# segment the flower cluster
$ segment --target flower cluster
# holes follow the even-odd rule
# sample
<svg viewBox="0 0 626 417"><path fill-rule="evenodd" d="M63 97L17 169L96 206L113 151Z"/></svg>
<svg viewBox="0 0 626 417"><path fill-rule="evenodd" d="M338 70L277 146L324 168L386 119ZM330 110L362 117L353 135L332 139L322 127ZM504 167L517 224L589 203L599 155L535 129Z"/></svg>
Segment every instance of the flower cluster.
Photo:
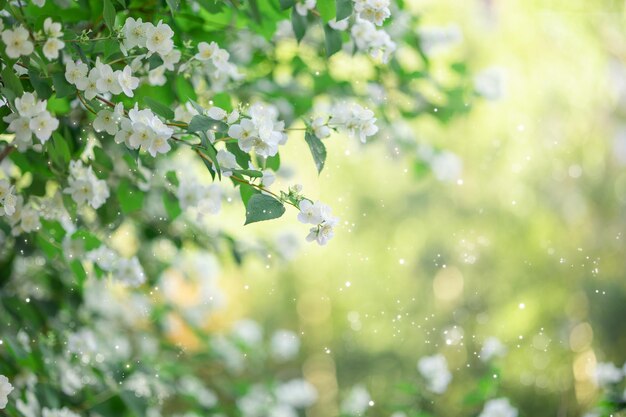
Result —
<svg viewBox="0 0 626 417"><path fill-rule="evenodd" d="M230 62L230 53L224 49L221 49L216 42L200 42L198 45L198 53L193 57L201 63L202 74L209 78L213 90L218 91L222 91L229 80L238 80L242 78L242 74L240 74L236 66Z"/></svg>
<svg viewBox="0 0 626 417"><path fill-rule="evenodd" d="M76 203L80 206L88 204L95 209L101 207L111 194L105 180L98 179L91 166L86 167L81 160L73 160L69 164L70 175L68 179L68 187L64 189L64 194L69 194Z"/></svg>
<svg viewBox="0 0 626 417"><path fill-rule="evenodd" d="M172 38L174 33L170 26L160 21L155 25L150 22L143 22L141 18L137 19L130 17L126 19L122 30L124 34L123 51L127 53L136 47L144 48L148 50L149 55L156 53L165 61L166 57L174 50L174 44Z"/></svg>
<svg viewBox="0 0 626 417"><path fill-rule="evenodd" d="M86 254L86 259L93 262L104 271L111 273L111 276L120 282L132 287L137 287L144 283L146 278L142 267L136 256L128 259L122 257L116 252L104 245L100 245L97 249L91 251Z"/></svg>
<svg viewBox="0 0 626 417"><path fill-rule="evenodd" d="M278 110L273 106L261 103L254 103L248 110L248 117L244 117L236 124L230 126L228 132L229 136L238 140L239 148L245 152L249 152L253 150L258 156L268 157L276 155L279 145L284 145L287 140L287 136L284 131L284 122L278 120Z"/></svg>
<svg viewBox="0 0 626 417"><path fill-rule="evenodd" d="M300 213L298 215L298 220L303 223L316 225L311 228L306 240L310 242L315 241L321 245L325 245L334 235L333 227L337 225L339 219L332 216L330 207L318 201L314 203L309 200L302 200L299 204Z"/></svg>
<svg viewBox="0 0 626 417"><path fill-rule="evenodd" d="M216 214L221 210L221 188L218 184L204 185L199 183L192 177L181 182L176 193L181 209L185 210L193 208L197 210L199 218L205 213Z"/></svg>
<svg viewBox="0 0 626 417"><path fill-rule="evenodd" d="M449 370L447 362L444 356L440 354L436 354L436 355L424 357L419 360L417 367L419 372L426 380L428 385L428 389L434 393L441 394L445 392L452 379L452 375Z"/></svg>
<svg viewBox="0 0 626 417"><path fill-rule="evenodd" d="M486 402L483 409L478 417L518 417L518 410L510 404L510 401L506 398L498 398L496 399L492 399Z"/></svg>
<svg viewBox="0 0 626 417"><path fill-rule="evenodd" d="M392 54L394 53L397 47L396 43L392 41L388 33L381 29L376 29L376 25L368 20L361 19L357 19L356 23L352 26L351 33L357 48L361 51L368 53L375 59L380 59L383 63L387 63Z"/></svg>
<svg viewBox="0 0 626 417"><path fill-rule="evenodd" d="M46 18L43 25L44 34L47 38L42 48L43 53L45 57L49 60L56 60L59 56L59 52L65 47L65 43L59 38L63 35L61 23L53 22L51 18Z"/></svg>
<svg viewBox="0 0 626 417"><path fill-rule="evenodd" d="M84 93L85 98L90 100L94 98L99 94L108 94L117 95L123 93L129 97L133 97L133 91L139 86L139 78L133 77L131 67L127 66L122 70L118 70L114 71L111 65L103 64L98 57L93 68L89 69L86 64L78 62L68 61L66 65L65 77L68 82Z"/></svg>
<svg viewBox="0 0 626 417"><path fill-rule="evenodd" d="M331 112L332 116L328 123L330 127L335 128L353 138L357 138L364 144L368 137L378 133L378 128L375 123L377 119L374 117L374 113L370 110L363 107L355 103L341 103L334 106ZM320 134L325 134L325 131L320 131Z"/></svg>
<svg viewBox="0 0 626 417"><path fill-rule="evenodd" d="M357 14L358 12L358 17L364 20L370 21L380 27L391 14L389 7L390 5L390 0L354 0L354 9Z"/></svg>
<svg viewBox="0 0 626 417"><path fill-rule="evenodd" d="M2 179L0 182L0 216L10 216L15 213L17 200L13 187L8 180Z"/></svg>
<svg viewBox="0 0 626 417"><path fill-rule="evenodd" d="M106 118L107 124L102 128L111 134L115 133L115 141L118 143L124 143L131 149L140 149L148 152L151 156L155 157L159 153L167 153L171 148L169 141L175 131L164 123L149 109L139 110L137 103L128 113L128 117L123 117L123 111L119 103L113 112L107 111ZM117 124L118 120L120 123L119 131Z"/></svg>
<svg viewBox="0 0 626 417"><path fill-rule="evenodd" d="M9 394L13 391L13 387L6 376L2 375L0 375L0 409L4 409L7 405L8 399Z"/></svg>
<svg viewBox="0 0 626 417"><path fill-rule="evenodd" d="M9 124L8 131L15 134L14 144L20 151L24 151L33 145L32 137L33 133L42 144L48 140L59 125L59 121L46 110L47 100L38 100L34 93L26 92L20 97L16 98L14 104L18 114L12 113L2 119Z"/></svg>

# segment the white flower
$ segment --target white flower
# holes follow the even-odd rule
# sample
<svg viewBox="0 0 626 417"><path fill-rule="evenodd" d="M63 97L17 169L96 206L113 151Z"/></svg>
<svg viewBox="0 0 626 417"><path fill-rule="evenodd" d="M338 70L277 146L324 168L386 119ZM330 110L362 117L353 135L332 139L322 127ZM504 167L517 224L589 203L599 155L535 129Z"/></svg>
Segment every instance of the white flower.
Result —
<svg viewBox="0 0 626 417"><path fill-rule="evenodd" d="M497 399L493 399L486 402L482 411L478 417L518 417L518 410L512 406L507 398L499 398Z"/></svg>
<svg viewBox="0 0 626 417"><path fill-rule="evenodd" d="M272 336L270 343L270 350L274 359L280 361L284 361L292 359L298 354L300 346L300 339L294 332L287 330L277 330Z"/></svg>
<svg viewBox="0 0 626 417"><path fill-rule="evenodd" d="M195 58L201 61L207 61L212 58L216 51L219 50L219 46L214 42L209 43L205 42L200 42L198 45L198 52L195 56Z"/></svg>
<svg viewBox="0 0 626 417"><path fill-rule="evenodd" d="M118 116L112 111L105 109L98 111L97 116L93 122L94 129L98 132L106 131L109 135L114 135L119 131L118 122Z"/></svg>
<svg viewBox="0 0 626 417"><path fill-rule="evenodd" d="M217 153L216 157L220 167L224 175L230 175L231 171L240 168L236 161L235 155L230 152L226 150L220 149Z"/></svg>
<svg viewBox="0 0 626 417"><path fill-rule="evenodd" d="M612 363L608 362L602 363L597 363L595 369L594 375L594 379L595 383L599 386L605 386L618 383L623 379L624 375L621 369L617 367Z"/></svg>
<svg viewBox="0 0 626 417"><path fill-rule="evenodd" d="M9 123L8 131L15 134L14 144L17 145L18 150L22 152L29 148L32 144L32 132L30 128L30 118L26 117L21 117L15 114L11 114L3 118L5 122Z"/></svg>
<svg viewBox="0 0 626 417"><path fill-rule="evenodd" d="M495 357L499 357L503 356L506 352L506 348L498 338L494 337L488 337L485 341L479 355L481 361L486 362L490 360Z"/></svg>
<svg viewBox="0 0 626 417"><path fill-rule="evenodd" d="M358 49L368 53L375 59L379 59L384 63L388 62L391 55L396 49L396 45L384 30L377 30L373 23L367 20L357 19L351 30L351 34Z"/></svg>
<svg viewBox="0 0 626 417"><path fill-rule="evenodd" d="M36 116L45 111L46 105L46 101L37 100L34 94L29 92L25 92L22 96L15 99L15 106L20 116L27 117L32 117Z"/></svg>
<svg viewBox="0 0 626 417"><path fill-rule="evenodd" d="M376 24L377 26L381 26L383 23L391 14L389 8L390 4L390 0L355 0L354 5L354 9L358 14L361 19L364 19Z"/></svg>
<svg viewBox="0 0 626 417"><path fill-rule="evenodd" d="M259 324L253 320L249 319L241 319L233 324L232 333L234 337L245 344L249 346L253 346L257 345L261 342L262 338L262 330Z"/></svg>
<svg viewBox="0 0 626 417"><path fill-rule="evenodd" d="M133 97L133 90L137 88L139 84L139 79L132 76L131 68L127 64L123 71L118 71L118 82L121 88L123 93L129 97Z"/></svg>
<svg viewBox="0 0 626 417"><path fill-rule="evenodd" d="M315 403L317 399L317 391L313 385L304 379L294 379L280 385L276 389L276 396L279 402L289 405L296 408L304 408L309 407Z"/></svg>
<svg viewBox="0 0 626 417"><path fill-rule="evenodd" d="M29 32L21 25L12 30L8 29L3 31L1 36L3 42L6 46L5 52L9 58L17 59L21 56L28 56L34 51L34 45L29 39Z"/></svg>
<svg viewBox="0 0 626 417"><path fill-rule="evenodd" d="M113 277L118 280L132 287L137 287L145 282L145 274L137 258L135 257L128 259L120 258L113 271Z"/></svg>
<svg viewBox="0 0 626 417"><path fill-rule="evenodd" d="M329 207L318 201L314 203L309 200L302 200L299 205L300 212L297 217L300 222L307 224L314 224L316 225L320 223L324 220L324 214L321 212Z"/></svg>
<svg viewBox="0 0 626 417"><path fill-rule="evenodd" d="M98 94L99 90L98 85L98 81L100 78L100 73L96 68L92 68L90 71L85 84L84 93L85 97L89 100L93 99Z"/></svg>
<svg viewBox="0 0 626 417"><path fill-rule="evenodd" d="M366 411L372 398L366 388L360 385L358 385L353 387L350 391L348 395L343 401L341 405L341 410L344 414L360 416Z"/></svg>
<svg viewBox="0 0 626 417"><path fill-rule="evenodd" d="M302 16L307 16L309 10L311 10L315 8L316 4L316 0L302 0L304 1L299 1L295 4L295 8L298 14Z"/></svg>
<svg viewBox="0 0 626 417"><path fill-rule="evenodd" d="M20 227L22 231L28 233L37 230L41 227L40 219L38 210L37 210L30 206L29 206L21 210L20 217Z"/></svg>
<svg viewBox="0 0 626 417"><path fill-rule="evenodd" d="M65 407L64 407L60 409L49 409L45 407L44 406L41 416L44 417L80 417L78 414L72 411Z"/></svg>
<svg viewBox="0 0 626 417"><path fill-rule="evenodd" d="M0 409L4 409L7 405L8 399L9 394L13 391L13 387L6 376L2 375L0 375Z"/></svg>
<svg viewBox="0 0 626 417"><path fill-rule="evenodd" d="M348 27L348 22L349 18L346 18L342 20L336 22L336 18L334 18L328 22L329 26L335 30L340 31L345 31Z"/></svg>
<svg viewBox="0 0 626 417"><path fill-rule="evenodd" d="M168 54L162 55L161 56L163 63L162 67L170 71L174 71L174 65L178 63L180 60L182 55L181 51L174 49L172 49Z"/></svg>
<svg viewBox="0 0 626 417"><path fill-rule="evenodd" d="M15 195L14 188L7 179L2 179L0 182L0 216L6 215L11 216L15 213L17 200Z"/></svg>
<svg viewBox="0 0 626 417"><path fill-rule="evenodd" d="M56 38L49 38L45 43L42 49L44 55L47 59L52 60L59 58L59 51L64 48L65 44L60 40Z"/></svg>
<svg viewBox="0 0 626 417"><path fill-rule="evenodd" d="M146 35L148 27L153 26L149 23L143 23L141 18L136 20L131 17L126 19L123 29L125 38L124 39L124 46L128 51L136 46L145 47L146 41Z"/></svg>
<svg viewBox="0 0 626 417"><path fill-rule="evenodd" d="M315 136L321 139L327 138L331 133L330 129L328 126L327 119L322 117L318 117L313 120L311 126L315 135Z"/></svg>
<svg viewBox="0 0 626 417"><path fill-rule="evenodd" d="M444 356L440 354L421 358L418 363L417 368L420 373L427 381L429 390L440 395L445 392L452 378L452 376L448 368L447 362Z"/></svg>
<svg viewBox="0 0 626 417"><path fill-rule="evenodd" d="M192 376L186 375L179 382L179 391L196 399L201 406L208 408L215 407L218 403L218 399L215 393L203 385L202 382Z"/></svg>
<svg viewBox="0 0 626 417"><path fill-rule="evenodd" d="M207 116L215 120L222 121L226 119L228 115L228 113L223 109L222 108L213 106L213 107L209 108L207 112Z"/></svg>
<svg viewBox="0 0 626 417"><path fill-rule="evenodd" d="M374 113L370 110L363 107L355 103L343 104L334 105L332 112L332 116L328 123L329 125L337 128L351 137L359 139L362 143L366 142L367 137L374 135L379 130L375 123L377 119L374 117Z"/></svg>
<svg viewBox="0 0 626 417"><path fill-rule="evenodd" d="M44 20L43 28L44 32L48 37L55 38L61 37L63 35L61 23L53 22L51 18L49 17Z"/></svg>
<svg viewBox="0 0 626 417"><path fill-rule="evenodd" d="M263 174L261 181L263 185L263 186L268 187L272 185L276 179L276 174L271 170L267 169L262 171L262 176Z"/></svg>
<svg viewBox="0 0 626 417"><path fill-rule="evenodd" d="M170 26L159 21L158 26L151 25L146 31L146 48L151 52L155 52L161 55L167 55L173 48L173 44L172 37L174 33L170 27Z"/></svg>
<svg viewBox="0 0 626 417"><path fill-rule="evenodd" d="M59 124L58 119L52 117L48 111L44 111L29 121L29 125L30 129L41 142L44 143L49 139L53 132L58 128Z"/></svg>
<svg viewBox="0 0 626 417"><path fill-rule="evenodd" d="M114 95L120 94L122 92L122 88L119 82L119 71L114 72L111 66L107 64L101 64L99 67L96 63L96 68L99 72L99 76L96 82L97 89L101 93L105 93L109 92Z"/></svg>
<svg viewBox="0 0 626 417"><path fill-rule="evenodd" d="M95 209L97 209L103 205L106 200L110 196L110 192L105 180L98 179L93 171L92 167L84 167L81 160L70 161L70 175L68 179L69 186L65 188L63 192L70 195L75 202L79 205L87 203Z"/></svg>
<svg viewBox="0 0 626 417"><path fill-rule="evenodd" d="M45 5L45 1L47 0L32 0L32 3L41 8L42 7Z"/></svg>
<svg viewBox="0 0 626 417"><path fill-rule="evenodd" d="M334 227L338 223L338 219L334 218L329 218L322 223L315 227L311 228L309 233L305 239L309 242L315 241L322 246L326 245L331 238L334 237Z"/></svg>
<svg viewBox="0 0 626 417"><path fill-rule="evenodd" d="M69 60L66 65L65 77L67 81L71 84L75 85L79 90L84 90L87 85L87 76L89 69L86 64Z"/></svg>

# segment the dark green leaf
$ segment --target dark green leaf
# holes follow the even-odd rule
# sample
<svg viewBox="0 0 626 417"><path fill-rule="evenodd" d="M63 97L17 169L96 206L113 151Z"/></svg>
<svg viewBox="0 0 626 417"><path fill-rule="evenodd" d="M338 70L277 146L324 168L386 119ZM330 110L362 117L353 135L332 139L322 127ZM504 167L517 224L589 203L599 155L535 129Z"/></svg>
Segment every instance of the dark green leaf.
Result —
<svg viewBox="0 0 626 417"><path fill-rule="evenodd" d="M296 2L295 0L280 0L280 6L282 10L285 10L290 8L294 6Z"/></svg>
<svg viewBox="0 0 626 417"><path fill-rule="evenodd" d="M253 195L258 194L261 192L248 184L234 182L235 184L239 184L240 194L245 207L246 206L247 206L250 199Z"/></svg>
<svg viewBox="0 0 626 417"><path fill-rule="evenodd" d="M325 146L320 139L316 137L313 133L307 132L305 134L305 140L308 145L314 160L318 173L322 173L321 172L324 166L327 154Z"/></svg>
<svg viewBox="0 0 626 417"><path fill-rule="evenodd" d="M233 170L232 172L237 175L243 175L254 178L259 178L263 177L263 173L260 171L248 169L243 169L241 170Z"/></svg>
<svg viewBox="0 0 626 417"><path fill-rule="evenodd" d="M348 17L352 14L353 0L336 0L336 21L342 20Z"/></svg>
<svg viewBox="0 0 626 417"><path fill-rule="evenodd" d="M294 33L298 42L303 38L306 32L307 24L307 16L302 16L297 12L295 8L292 11L292 25Z"/></svg>
<svg viewBox="0 0 626 417"><path fill-rule="evenodd" d="M49 98L52 93L52 90L48 82L41 78L37 70L31 67L28 72L29 77L30 81L34 88L37 94L39 99L45 99Z"/></svg>
<svg viewBox="0 0 626 417"><path fill-rule="evenodd" d="M110 0L103 0L103 17L106 24L110 31L112 32L114 31L116 12L114 7Z"/></svg>
<svg viewBox="0 0 626 417"><path fill-rule="evenodd" d="M176 92L181 103L184 103L190 100L196 100L197 96L190 81L182 76L177 76L175 79Z"/></svg>
<svg viewBox="0 0 626 417"><path fill-rule="evenodd" d="M284 205L276 199L270 196L263 194L253 194L250 198L246 207L246 224L278 218L278 217L282 216L285 211Z"/></svg>
<svg viewBox="0 0 626 417"><path fill-rule="evenodd" d="M169 107L157 101L150 97L144 97L144 101L150 108L156 114L162 117L167 120L173 120L175 117L174 111Z"/></svg>
<svg viewBox="0 0 626 417"><path fill-rule="evenodd" d="M277 172L280 167L280 154L276 152L276 155L267 158L265 163L265 167L274 171Z"/></svg>
<svg viewBox="0 0 626 417"><path fill-rule="evenodd" d="M123 213L127 214L141 209L143 205L144 193L135 187L131 185L129 180L123 179L120 183L117 189L117 196L120 207Z"/></svg>
<svg viewBox="0 0 626 417"><path fill-rule="evenodd" d="M167 3L169 8L172 15L173 17L174 15L174 13L178 10L179 4L179 0L166 0Z"/></svg>
<svg viewBox="0 0 626 417"><path fill-rule="evenodd" d="M341 32L334 30L328 24L324 25L325 38L326 54L328 58L340 50L341 50L342 46Z"/></svg>
<svg viewBox="0 0 626 417"><path fill-rule="evenodd" d="M6 65L1 73L3 82L6 88L12 91L17 98L23 94L23 88L21 82L15 73L10 65Z"/></svg>
<svg viewBox="0 0 626 417"><path fill-rule="evenodd" d="M169 219L173 220L179 216L183 212L177 199L167 193L163 193L163 203Z"/></svg>
<svg viewBox="0 0 626 417"><path fill-rule="evenodd" d="M177 177L177 175L175 171L169 170L171 171L167 171L165 177L166 175L167 182L168 180L170 184L177 187L179 185L179 181Z"/></svg>
<svg viewBox="0 0 626 417"><path fill-rule="evenodd" d="M63 73L60 72L52 74L52 79L57 98L61 98L69 96L75 93L76 89L72 85L67 82Z"/></svg>

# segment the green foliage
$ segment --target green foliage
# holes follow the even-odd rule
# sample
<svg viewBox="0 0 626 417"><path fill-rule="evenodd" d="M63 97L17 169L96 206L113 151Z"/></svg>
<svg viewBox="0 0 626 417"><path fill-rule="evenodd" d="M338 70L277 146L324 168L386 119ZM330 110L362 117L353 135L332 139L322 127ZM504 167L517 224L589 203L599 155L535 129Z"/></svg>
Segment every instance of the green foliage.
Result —
<svg viewBox="0 0 626 417"><path fill-rule="evenodd" d="M245 224L274 219L282 216L285 211L285 207L281 202L270 196L263 194L254 194L248 198L246 206L246 220Z"/></svg>

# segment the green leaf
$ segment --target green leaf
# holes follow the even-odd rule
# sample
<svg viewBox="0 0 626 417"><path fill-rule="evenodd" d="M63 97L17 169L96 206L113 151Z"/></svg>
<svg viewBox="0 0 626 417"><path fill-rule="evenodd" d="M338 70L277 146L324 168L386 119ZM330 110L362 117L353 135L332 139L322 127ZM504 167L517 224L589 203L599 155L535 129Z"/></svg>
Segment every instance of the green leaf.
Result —
<svg viewBox="0 0 626 417"><path fill-rule="evenodd" d="M13 70L11 65L6 65L2 72L1 71L2 80L5 86L14 93L16 97L22 96L23 92L23 88L21 82Z"/></svg>
<svg viewBox="0 0 626 417"><path fill-rule="evenodd" d="M179 4L179 0L166 0L167 3L169 8L172 15L172 17L174 17L174 13L178 10Z"/></svg>
<svg viewBox="0 0 626 417"><path fill-rule="evenodd" d="M95 172L98 174L104 174L110 172L113 168L113 162L111 159L101 147L94 147L93 149L95 164Z"/></svg>
<svg viewBox="0 0 626 417"><path fill-rule="evenodd" d="M273 219L281 217L285 211L284 205L276 199L270 196L263 194L253 194L250 198L246 207L246 225L251 223Z"/></svg>
<svg viewBox="0 0 626 417"><path fill-rule="evenodd" d="M252 196L256 194L260 194L260 191L251 186L247 184L241 183L237 183L233 182L236 184L239 184L240 194L245 207L246 206L247 206L249 201Z"/></svg>
<svg viewBox="0 0 626 417"><path fill-rule="evenodd" d="M251 160L250 156L247 152L242 151L237 142L227 142L226 147L228 151L235 155L236 160L240 167L248 167Z"/></svg>
<svg viewBox="0 0 626 417"><path fill-rule="evenodd" d="M325 23L331 20L336 17L336 6L334 0L317 0L316 7Z"/></svg>
<svg viewBox="0 0 626 417"><path fill-rule="evenodd" d="M103 17L106 24L110 31L113 32L114 30L116 13L115 8L110 0L103 0Z"/></svg>
<svg viewBox="0 0 626 417"><path fill-rule="evenodd" d="M233 173L237 175L243 175L254 178L262 178L264 174L260 171L248 169L243 169L241 170L232 170Z"/></svg>
<svg viewBox="0 0 626 417"><path fill-rule="evenodd" d="M52 139L52 146L55 158L60 165L64 165L68 164L71 159L71 155L69 147L66 141L61 134L57 132L53 132Z"/></svg>
<svg viewBox="0 0 626 417"><path fill-rule="evenodd" d="M39 99L46 99L50 97L52 93L52 90L48 82L41 78L37 70L32 67L28 71L29 79L37 94Z"/></svg>
<svg viewBox="0 0 626 417"><path fill-rule="evenodd" d="M80 260L77 259L72 261L69 264L70 268L74 274L78 281L79 285L81 285L81 287L83 283L87 278L87 274Z"/></svg>
<svg viewBox="0 0 626 417"><path fill-rule="evenodd" d="M288 9L294 6L296 2L295 0L279 0L281 9L284 10Z"/></svg>
<svg viewBox="0 0 626 417"><path fill-rule="evenodd" d="M328 58L342 49L342 43L341 32L335 30L330 27L327 23L324 27L325 38L326 54Z"/></svg>
<svg viewBox="0 0 626 417"><path fill-rule="evenodd" d="M178 180L176 172L172 170L168 171L167 171L165 176L167 180L172 185L177 187L179 184L179 180Z"/></svg>
<svg viewBox="0 0 626 417"><path fill-rule="evenodd" d="M135 187L131 185L130 181L126 179L123 179L117 189L117 196L120 207L123 213L127 214L141 209L143 205L144 193Z"/></svg>
<svg viewBox="0 0 626 417"><path fill-rule="evenodd" d="M154 112L156 114L162 117L167 120L173 120L175 117L174 111L169 107L150 97L144 97L144 101Z"/></svg>
<svg viewBox="0 0 626 417"><path fill-rule="evenodd" d="M230 96L226 93L222 92L214 95L212 100L214 105L224 109L224 110L228 111L232 111L232 105Z"/></svg>
<svg viewBox="0 0 626 417"><path fill-rule="evenodd" d="M305 134L305 140L308 145L314 160L318 173L321 173L325 163L327 152L325 146L320 139L316 137L313 133L307 132Z"/></svg>
<svg viewBox="0 0 626 417"><path fill-rule="evenodd" d="M181 76L177 76L175 79L176 92L181 103L184 103L190 100L197 100L197 96L192 85L189 80Z"/></svg>
<svg viewBox="0 0 626 417"><path fill-rule="evenodd" d="M353 0L336 0L336 21L342 20L348 17L352 14Z"/></svg>
<svg viewBox="0 0 626 417"><path fill-rule="evenodd" d="M72 240L82 240L84 249L88 251L95 249L101 246L102 242L96 236L85 230L77 230L71 237Z"/></svg>
<svg viewBox="0 0 626 417"><path fill-rule="evenodd" d="M265 167L269 169L271 169L275 172L277 172L280 167L280 154L276 152L276 155L267 158L265 163Z"/></svg>
<svg viewBox="0 0 626 417"><path fill-rule="evenodd" d="M183 212L177 199L171 195L167 193L163 193L163 201L164 207L169 219L173 220L179 216Z"/></svg>
<svg viewBox="0 0 626 417"><path fill-rule="evenodd" d="M193 117L188 126L188 131L192 133L199 132L204 132L208 131L211 127L215 125L215 121L207 116L201 115L197 115Z"/></svg>
<svg viewBox="0 0 626 417"><path fill-rule="evenodd" d="M295 8L292 11L292 25L294 33L298 42L303 38L306 32L307 24L307 16L302 16L297 12Z"/></svg>

